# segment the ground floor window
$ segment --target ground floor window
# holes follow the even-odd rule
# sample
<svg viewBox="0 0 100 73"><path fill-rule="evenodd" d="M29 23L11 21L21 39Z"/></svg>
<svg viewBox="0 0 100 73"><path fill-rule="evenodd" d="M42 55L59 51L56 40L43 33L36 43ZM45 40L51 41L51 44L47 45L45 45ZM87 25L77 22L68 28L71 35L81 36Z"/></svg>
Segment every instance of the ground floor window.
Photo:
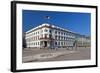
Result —
<svg viewBox="0 0 100 73"><path fill-rule="evenodd" d="M57 42L55 42L55 45L57 45Z"/></svg>

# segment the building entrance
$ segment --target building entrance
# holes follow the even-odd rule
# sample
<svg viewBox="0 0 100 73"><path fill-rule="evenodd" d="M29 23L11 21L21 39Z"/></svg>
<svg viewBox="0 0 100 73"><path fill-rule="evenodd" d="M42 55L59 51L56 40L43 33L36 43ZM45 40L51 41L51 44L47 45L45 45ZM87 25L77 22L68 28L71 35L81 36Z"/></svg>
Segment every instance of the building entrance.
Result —
<svg viewBox="0 0 100 73"><path fill-rule="evenodd" d="M47 41L44 41L44 47L47 47Z"/></svg>

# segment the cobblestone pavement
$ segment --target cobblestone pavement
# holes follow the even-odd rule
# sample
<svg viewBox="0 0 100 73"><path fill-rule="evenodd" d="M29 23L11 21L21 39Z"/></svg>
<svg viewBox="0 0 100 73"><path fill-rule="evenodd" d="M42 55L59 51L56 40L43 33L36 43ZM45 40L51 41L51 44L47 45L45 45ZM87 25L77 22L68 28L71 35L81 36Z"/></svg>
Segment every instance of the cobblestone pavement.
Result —
<svg viewBox="0 0 100 73"><path fill-rule="evenodd" d="M77 47L79 48L73 50L70 48L72 50L65 49L61 50L57 50L56 48L56 50L54 49L50 50L52 49L41 49L37 48L35 49L29 48L25 48L23 51L22 55L22 59L23 63L32 62L42 62L53 61L57 61L72 60L83 60L90 59L90 53L91 55L90 50L90 48L81 47Z"/></svg>

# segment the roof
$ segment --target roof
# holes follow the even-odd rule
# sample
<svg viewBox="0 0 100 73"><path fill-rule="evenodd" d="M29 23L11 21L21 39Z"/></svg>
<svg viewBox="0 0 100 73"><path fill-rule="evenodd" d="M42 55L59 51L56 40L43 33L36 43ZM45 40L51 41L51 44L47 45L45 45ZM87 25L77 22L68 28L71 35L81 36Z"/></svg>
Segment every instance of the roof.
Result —
<svg viewBox="0 0 100 73"><path fill-rule="evenodd" d="M37 29L45 26L49 26L53 28L55 28L66 31L73 32L66 29L56 26L51 24L45 23L44 23L40 25L34 28L33 28L26 32L27 33L31 32Z"/></svg>
<svg viewBox="0 0 100 73"><path fill-rule="evenodd" d="M45 26L49 26L53 28L65 31L70 32L74 34L86 37L85 35L80 35L79 33L68 30L54 25L52 24L46 23L44 23L40 25L34 28L33 28L26 32L26 34L31 32L37 29L41 28Z"/></svg>

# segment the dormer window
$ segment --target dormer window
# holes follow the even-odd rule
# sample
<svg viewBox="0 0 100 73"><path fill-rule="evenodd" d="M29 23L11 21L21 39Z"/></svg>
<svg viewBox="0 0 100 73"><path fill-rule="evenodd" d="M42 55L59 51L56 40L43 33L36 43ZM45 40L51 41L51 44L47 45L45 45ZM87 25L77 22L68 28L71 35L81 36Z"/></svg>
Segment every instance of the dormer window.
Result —
<svg viewBox="0 0 100 73"><path fill-rule="evenodd" d="M43 31L47 32L49 30L46 29Z"/></svg>

